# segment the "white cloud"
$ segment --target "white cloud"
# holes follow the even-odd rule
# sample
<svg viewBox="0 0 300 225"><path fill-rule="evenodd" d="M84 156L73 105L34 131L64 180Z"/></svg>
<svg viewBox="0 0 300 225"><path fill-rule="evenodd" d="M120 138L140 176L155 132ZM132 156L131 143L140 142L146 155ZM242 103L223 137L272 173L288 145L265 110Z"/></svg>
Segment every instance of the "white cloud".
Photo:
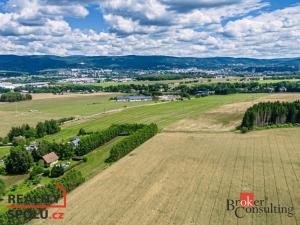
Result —
<svg viewBox="0 0 300 225"><path fill-rule="evenodd" d="M265 1L257 0L232 0L228 1L220 0L188 0L184 1L168 0L91 0L84 1L72 0L9 0L0 14L0 54L51 54L68 55L75 54L98 55L152 54L182 56L196 56L200 57L215 56L272 57L280 57L295 56L300 54L300 5L265 13L263 8L269 5ZM83 18L88 15L87 6L91 3L98 4L105 20L109 27L108 31L98 32L91 30L74 29L65 20L66 16ZM252 11L256 11L256 16L250 16Z"/></svg>

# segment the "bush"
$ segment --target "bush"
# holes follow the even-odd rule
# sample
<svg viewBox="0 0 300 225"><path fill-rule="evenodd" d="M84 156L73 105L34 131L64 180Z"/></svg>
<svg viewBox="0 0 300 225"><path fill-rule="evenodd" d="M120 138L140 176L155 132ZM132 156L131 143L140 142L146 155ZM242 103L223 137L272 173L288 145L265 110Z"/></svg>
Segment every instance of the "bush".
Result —
<svg viewBox="0 0 300 225"><path fill-rule="evenodd" d="M57 165L53 167L50 174L50 177L55 178L56 178L63 175L64 173L64 169L61 165Z"/></svg>
<svg viewBox="0 0 300 225"><path fill-rule="evenodd" d="M44 168L39 165L35 165L32 169L32 171L30 173L30 179L34 179L37 175L45 173L44 172Z"/></svg>
<svg viewBox="0 0 300 225"><path fill-rule="evenodd" d="M109 158L108 157L107 162L114 162L118 160L126 155L140 145L152 137L158 132L158 128L156 124L150 124L139 130L134 133L112 147Z"/></svg>

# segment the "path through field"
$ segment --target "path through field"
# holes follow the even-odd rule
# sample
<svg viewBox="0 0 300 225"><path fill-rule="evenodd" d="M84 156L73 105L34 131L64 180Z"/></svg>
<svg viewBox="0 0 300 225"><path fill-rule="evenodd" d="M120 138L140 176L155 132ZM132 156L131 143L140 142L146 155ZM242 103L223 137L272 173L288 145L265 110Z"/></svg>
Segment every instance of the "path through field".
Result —
<svg viewBox="0 0 300 225"><path fill-rule="evenodd" d="M296 225L300 223L300 128L277 129L253 132L246 134L231 132L231 126L240 116L221 119L230 127L221 131L214 129L210 132L200 126L192 125L186 120L173 125L137 149L132 153L99 174L68 195L67 204L67 209L63 210L65 217L63 221L43 220L36 220L34 224L116 225L225 225L233 224L244 225ZM238 220L233 211L226 211L226 199L239 199L241 192L254 192L256 200L268 199L269 204L295 208L295 215L290 217L285 214L246 214L244 218ZM218 110L212 112L211 117L216 118ZM185 124L184 129L178 129L178 124ZM190 121L197 125L197 119ZM204 121L202 117L198 122ZM212 119L207 115L206 119Z"/></svg>

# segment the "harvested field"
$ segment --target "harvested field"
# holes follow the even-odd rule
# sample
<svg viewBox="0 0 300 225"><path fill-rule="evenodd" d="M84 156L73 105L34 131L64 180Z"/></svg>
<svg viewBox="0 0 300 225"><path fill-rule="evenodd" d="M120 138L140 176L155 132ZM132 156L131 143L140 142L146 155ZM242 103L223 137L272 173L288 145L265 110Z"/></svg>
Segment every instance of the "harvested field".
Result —
<svg viewBox="0 0 300 225"><path fill-rule="evenodd" d="M210 128L204 129L194 129L188 122L199 123L203 122L205 117L200 116L201 120L185 120L186 127L181 130L177 129L179 123L169 127L164 131L141 146L129 155L94 177L67 196L67 208L62 210L65 214L65 219L59 222L51 220L36 220L34 224L118 225L167 225L171 224L198 225L240 224L245 225L295 225L300 224L300 153L299 128L277 129L251 132L246 134L242 134L230 131L231 127L225 127L221 133L217 128L207 132ZM254 192L256 200L268 198L269 203L295 208L295 216L289 217L285 214L247 214L243 219L237 219L233 212L226 211L226 199L239 199L240 192ZM209 112L213 118L221 116L231 124L237 123L238 118L233 116L224 116L228 106L223 106ZM211 119L212 123L217 125L217 120Z"/></svg>

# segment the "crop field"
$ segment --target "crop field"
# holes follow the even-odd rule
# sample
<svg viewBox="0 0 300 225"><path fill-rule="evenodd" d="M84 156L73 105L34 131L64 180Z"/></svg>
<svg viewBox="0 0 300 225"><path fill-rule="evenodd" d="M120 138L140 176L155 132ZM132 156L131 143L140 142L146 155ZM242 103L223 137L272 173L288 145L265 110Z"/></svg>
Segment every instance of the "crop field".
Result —
<svg viewBox="0 0 300 225"><path fill-rule="evenodd" d="M234 94L236 95L220 96L211 96L203 98L196 98L191 100L181 101L153 104L148 105L136 108L131 108L118 112L113 112L100 115L96 117L90 118L83 122L82 120L67 124L59 133L47 137L48 140L52 140L59 141L68 139L77 134L77 133L80 128L84 128L88 131L94 131L104 129L108 127L112 124L121 123L148 123L155 122L161 129L179 120L186 118L192 118L204 112L222 105L231 103L244 101L251 102L260 97L265 96L264 94Z"/></svg>
<svg viewBox="0 0 300 225"><path fill-rule="evenodd" d="M37 122L52 119L60 119L60 118L73 116L78 118L106 112L111 110L120 109L127 107L135 106L153 103L154 102L118 102L110 101L109 99L119 94L95 93L97 94L70 94L64 95L42 94L33 94L33 101L28 101L13 103L0 103L0 115L1 119L0 128L0 136L5 136L12 126L17 126L27 122L30 125L35 125Z"/></svg>
<svg viewBox="0 0 300 225"><path fill-rule="evenodd" d="M64 209L65 217L59 224L126 225L141 225L145 224L162 225L176 224L203 225L235 224L248 225L296 225L300 223L300 153L299 128L277 129L258 131L242 134L231 131L239 121L244 110L254 102L231 102L209 110L200 111L198 115L183 119L168 126L159 134L138 148L127 156L100 173L68 195L66 209ZM294 207L294 215L290 217L285 214L272 213L268 214L244 214L243 218L238 219L232 211L227 211L226 207L227 199L239 200L241 192L254 192L256 200L268 200L268 204L285 207ZM260 98L254 101L265 101L275 99L290 100L299 99L300 95L272 95ZM55 224L50 220L36 220L33 224Z"/></svg>

